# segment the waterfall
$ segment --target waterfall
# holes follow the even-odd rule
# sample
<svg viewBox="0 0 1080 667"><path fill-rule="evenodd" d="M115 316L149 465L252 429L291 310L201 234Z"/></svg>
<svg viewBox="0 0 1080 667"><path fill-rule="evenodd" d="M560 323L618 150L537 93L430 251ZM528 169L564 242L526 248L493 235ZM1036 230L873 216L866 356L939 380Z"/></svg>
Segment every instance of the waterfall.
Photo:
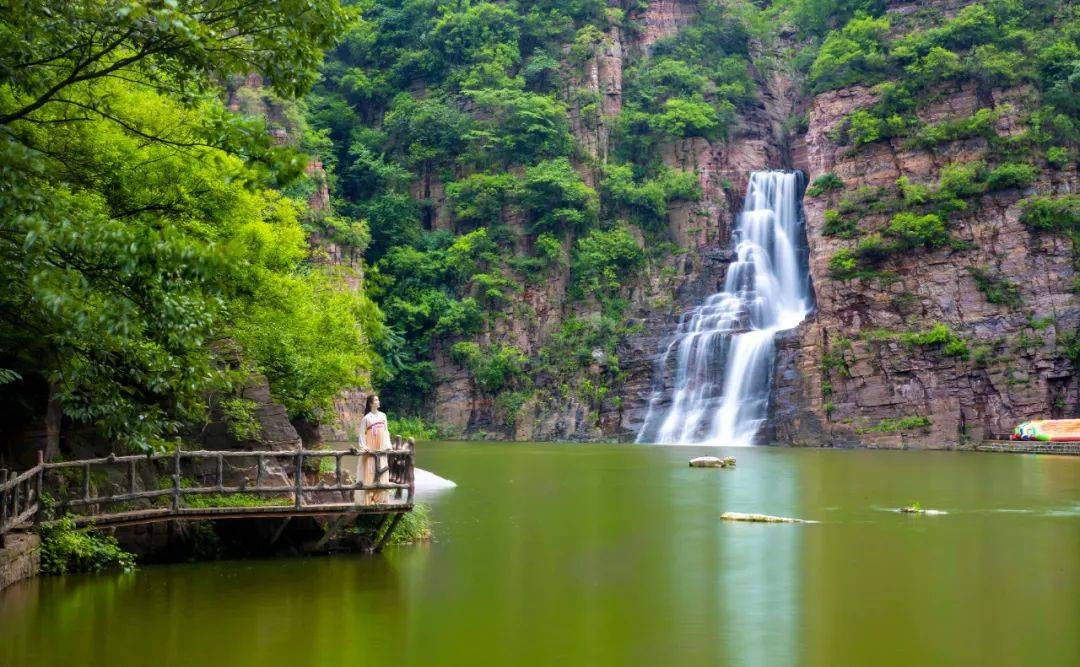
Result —
<svg viewBox="0 0 1080 667"><path fill-rule="evenodd" d="M751 445L767 414L775 356L774 338L778 332L798 326L812 307L803 218L800 201L803 185L801 172L765 171L751 173L742 212L738 216L732 239L734 258L728 268L724 289L681 317L675 334L661 342L648 411L636 441L672 444Z"/></svg>

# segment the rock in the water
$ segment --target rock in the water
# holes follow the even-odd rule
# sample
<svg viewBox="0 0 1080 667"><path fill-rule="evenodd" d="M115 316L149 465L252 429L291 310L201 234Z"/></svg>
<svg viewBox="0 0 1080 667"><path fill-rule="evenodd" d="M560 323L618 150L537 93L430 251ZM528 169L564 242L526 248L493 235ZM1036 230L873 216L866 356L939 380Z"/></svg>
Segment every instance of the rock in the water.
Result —
<svg viewBox="0 0 1080 667"><path fill-rule="evenodd" d="M721 515L721 519L725 520L734 521L770 523L817 523L813 521L794 518L752 513L726 512Z"/></svg>
<svg viewBox="0 0 1080 667"><path fill-rule="evenodd" d="M902 507L897 509L898 512L903 513L926 515L943 515L948 513L944 511L929 509L922 509L921 507L913 506L908 506L906 507Z"/></svg>
<svg viewBox="0 0 1080 667"><path fill-rule="evenodd" d="M726 468L735 467L736 460L735 457L726 457L722 458L710 456L692 458L689 463L689 467L714 468Z"/></svg>

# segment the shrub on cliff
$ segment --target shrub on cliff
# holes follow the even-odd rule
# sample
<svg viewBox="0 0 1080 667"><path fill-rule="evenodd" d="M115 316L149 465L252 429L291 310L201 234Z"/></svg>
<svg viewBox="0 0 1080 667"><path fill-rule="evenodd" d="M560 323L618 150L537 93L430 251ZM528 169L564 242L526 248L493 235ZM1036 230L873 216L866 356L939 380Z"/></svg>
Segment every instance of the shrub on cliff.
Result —
<svg viewBox="0 0 1080 667"><path fill-rule="evenodd" d="M495 345L484 348L472 341L462 341L453 345L451 352L454 360L469 369L478 388L487 393L493 395L512 385L523 376L527 362L525 355L513 345Z"/></svg>
<svg viewBox="0 0 1080 667"><path fill-rule="evenodd" d="M1023 223L1029 227L1036 230L1064 233L1075 233L1080 231L1080 195L1070 194L1058 197L1042 196L1031 197L1021 202L1022 213L1020 218Z"/></svg>
<svg viewBox="0 0 1080 667"><path fill-rule="evenodd" d="M936 124L924 126L919 132L908 141L907 145L928 148L947 142L973 137L982 137L988 139L997 138L995 123L1002 114L1004 108L991 108L985 107L978 110L969 117L947 120Z"/></svg>
<svg viewBox="0 0 1080 667"><path fill-rule="evenodd" d="M844 248L839 250L830 258L827 266L830 277L837 280L849 280L858 276L859 272L858 258L855 252L850 249Z"/></svg>
<svg viewBox="0 0 1080 667"><path fill-rule="evenodd" d="M476 173L446 185L446 193L454 205L454 212L459 222L468 225L495 225L500 222L503 210L514 198L517 192L518 179L507 173L492 174L488 173Z"/></svg>
<svg viewBox="0 0 1080 667"><path fill-rule="evenodd" d="M1005 305L1013 309L1018 308L1023 304L1019 292L1019 286L1004 276L996 275L987 268L981 267L971 267L969 271L978 288L990 303Z"/></svg>
<svg viewBox="0 0 1080 667"><path fill-rule="evenodd" d="M699 98L673 98L664 103L662 112L653 116L651 123L659 131L673 138L701 137L711 139L726 135L728 126L734 117L734 108L730 102L724 101L715 106Z"/></svg>
<svg viewBox="0 0 1080 667"><path fill-rule="evenodd" d="M987 188L991 191L995 191L1016 188L1024 188L1030 185L1035 179L1037 171L1032 165L1019 163L1005 163L991 170L986 178Z"/></svg>
<svg viewBox="0 0 1080 667"><path fill-rule="evenodd" d="M842 216L837 210L830 209L824 212L824 221L822 234L828 236L839 236L843 238L850 238L854 237L858 229L857 222L854 218Z"/></svg>
<svg viewBox="0 0 1080 667"><path fill-rule="evenodd" d="M833 136L838 140L857 147L906 134L909 127L913 124L912 119L896 114L877 115L873 111L859 110L849 115Z"/></svg>
<svg viewBox="0 0 1080 667"><path fill-rule="evenodd" d="M504 164L528 164L534 161L568 155L573 145L564 104L551 96L504 88L467 91L469 95L486 119L478 122L479 127L469 133L470 153L481 166L488 166L488 155L497 156Z"/></svg>
<svg viewBox="0 0 1080 667"><path fill-rule="evenodd" d="M531 231L535 233L544 232L562 233L570 231L584 231L594 223L598 215L599 201L595 191L584 183L580 175L566 157L541 162L527 169L524 180L520 187L519 201L532 220Z"/></svg>
<svg viewBox="0 0 1080 667"><path fill-rule="evenodd" d="M922 346L939 345L944 356L968 357L969 349L966 342L943 323L937 323L926 331L902 333L899 337L902 342L911 345Z"/></svg>
<svg viewBox="0 0 1080 667"><path fill-rule="evenodd" d="M936 214L919 215L907 212L897 214L893 217L887 229L887 233L898 240L907 247L923 246L930 247L937 247L945 244L948 240L948 232L945 222Z"/></svg>
<svg viewBox="0 0 1080 667"><path fill-rule="evenodd" d="M810 70L809 79L813 92L818 93L858 83L866 83L882 76L888 71L888 62L885 45L889 24L888 17L877 18L861 16L851 20L841 30L832 32L826 38Z"/></svg>
<svg viewBox="0 0 1080 667"><path fill-rule="evenodd" d="M829 172L816 178L806 190L806 196L817 197L823 194L834 191L843 189L844 183L840 178L833 173Z"/></svg>
<svg viewBox="0 0 1080 667"><path fill-rule="evenodd" d="M645 258L644 253L636 240L624 226L618 226L608 230L594 230L579 240L575 246L571 267L573 278L573 287L575 295L581 298L591 295L599 297L615 296L621 291L628 276L642 266Z"/></svg>
<svg viewBox="0 0 1080 667"><path fill-rule="evenodd" d="M633 168L629 165L610 164L604 167L604 178L601 184L601 190L606 196L609 212L617 215L620 208L628 209L643 227L654 229L666 223L669 203L676 200L696 200L700 195L700 187L695 174L663 167L655 177L635 180Z"/></svg>
<svg viewBox="0 0 1080 667"><path fill-rule="evenodd" d="M986 189L986 168L985 163L978 161L964 163L955 163L945 166L941 171L938 192L943 195L960 198L982 194Z"/></svg>

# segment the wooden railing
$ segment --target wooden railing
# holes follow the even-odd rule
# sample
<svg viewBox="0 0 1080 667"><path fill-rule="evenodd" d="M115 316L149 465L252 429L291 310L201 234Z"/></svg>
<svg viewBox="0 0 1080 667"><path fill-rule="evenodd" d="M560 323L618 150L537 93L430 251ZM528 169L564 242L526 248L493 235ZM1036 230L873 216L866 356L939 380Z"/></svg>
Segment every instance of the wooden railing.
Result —
<svg viewBox="0 0 1080 667"><path fill-rule="evenodd" d="M38 465L26 471L17 474L0 468L0 546L3 546L3 535L13 528L40 515L44 468L41 452L38 452Z"/></svg>
<svg viewBox="0 0 1080 667"><path fill-rule="evenodd" d="M393 449L376 451L340 450L228 451L184 451L106 457L72 461L42 462L18 475L0 470L0 535L27 523L54 520L45 516L44 494L56 492L52 514L57 517L71 514L78 525L119 525L176 519L237 518L273 515L285 516L360 513L399 513L411 509L414 492L414 442L395 437ZM252 494L282 501L271 505L231 505L227 502L187 507L186 498L210 495ZM355 456L360 458L362 471L367 460L374 459L374 482L365 483L362 478L348 481L342 459ZM110 490L102 491L93 481L94 472L120 469L122 481L109 482ZM145 480L168 479L167 488L142 488ZM323 459L333 459L333 472L321 472ZM304 472L305 462L315 461L316 473ZM317 483L307 483L310 476L318 478ZM118 504L144 506L120 508ZM275 484L271 476L286 483Z"/></svg>

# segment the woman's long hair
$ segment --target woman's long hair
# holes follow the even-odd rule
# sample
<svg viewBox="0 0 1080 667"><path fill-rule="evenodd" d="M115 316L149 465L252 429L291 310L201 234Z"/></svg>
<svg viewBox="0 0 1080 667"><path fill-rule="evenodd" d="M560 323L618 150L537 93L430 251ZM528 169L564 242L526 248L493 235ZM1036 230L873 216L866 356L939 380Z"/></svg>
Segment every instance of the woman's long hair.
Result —
<svg viewBox="0 0 1080 667"><path fill-rule="evenodd" d="M373 404L374 400L377 396L377 395L373 393L366 398L365 409L365 414L371 413L373 408Z"/></svg>

